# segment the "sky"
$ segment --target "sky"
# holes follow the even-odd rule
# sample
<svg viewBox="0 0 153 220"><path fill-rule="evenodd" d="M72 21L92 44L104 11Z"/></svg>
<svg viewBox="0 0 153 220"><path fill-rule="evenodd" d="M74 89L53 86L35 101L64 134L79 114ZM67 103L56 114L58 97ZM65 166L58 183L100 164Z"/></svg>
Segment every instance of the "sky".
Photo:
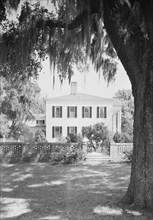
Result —
<svg viewBox="0 0 153 220"><path fill-rule="evenodd" d="M73 82L77 82L77 91L83 93L109 98L113 98L114 94L119 90L126 89L131 89L131 84L124 68L120 62L117 66L117 72L115 82L111 82L108 86L102 75L99 78L99 73L95 72L93 67L90 68L89 72L85 73L81 73L76 70L71 80ZM53 97L70 94L71 90L71 86L66 78L62 85L61 84L57 74L55 80L55 84L53 87L53 76L50 69L49 60L46 60L43 64L43 68L41 73L39 74L38 85L40 86L42 95L45 96L49 97Z"/></svg>

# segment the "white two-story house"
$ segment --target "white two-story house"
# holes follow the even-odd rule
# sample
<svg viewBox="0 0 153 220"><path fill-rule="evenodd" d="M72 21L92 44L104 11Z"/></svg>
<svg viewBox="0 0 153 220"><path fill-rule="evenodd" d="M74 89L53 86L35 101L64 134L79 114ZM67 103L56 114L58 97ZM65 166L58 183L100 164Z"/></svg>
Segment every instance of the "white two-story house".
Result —
<svg viewBox="0 0 153 220"><path fill-rule="evenodd" d="M82 134L82 128L88 126L93 125L99 122L103 122L113 134L117 131L120 133L121 131L121 103L117 100L109 98L104 98L87 94L81 93L77 93L77 83L73 82L71 84L71 94L52 98L48 98L46 104L46 137L47 141L51 142L56 141L61 137L65 138L71 133L78 134Z"/></svg>

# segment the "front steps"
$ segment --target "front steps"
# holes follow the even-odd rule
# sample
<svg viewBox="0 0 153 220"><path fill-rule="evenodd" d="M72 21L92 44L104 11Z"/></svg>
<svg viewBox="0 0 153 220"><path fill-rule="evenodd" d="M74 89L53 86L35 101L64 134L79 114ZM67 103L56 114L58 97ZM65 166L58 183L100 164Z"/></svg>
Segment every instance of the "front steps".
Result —
<svg viewBox="0 0 153 220"><path fill-rule="evenodd" d="M106 153L105 153L91 152L93 153L88 153L86 156L86 162L107 162L111 161L111 157Z"/></svg>

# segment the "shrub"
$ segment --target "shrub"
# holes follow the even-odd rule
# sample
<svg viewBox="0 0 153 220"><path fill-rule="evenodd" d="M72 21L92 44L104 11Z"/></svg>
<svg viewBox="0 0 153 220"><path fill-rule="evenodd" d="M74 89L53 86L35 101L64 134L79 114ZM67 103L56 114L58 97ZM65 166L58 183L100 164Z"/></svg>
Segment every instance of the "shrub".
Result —
<svg viewBox="0 0 153 220"><path fill-rule="evenodd" d="M122 153L124 153L124 157L125 161L131 163L132 162L133 154L133 150L129 150L124 152Z"/></svg>
<svg viewBox="0 0 153 220"><path fill-rule="evenodd" d="M21 162L25 163L32 162L33 154L34 149L33 149L31 145L25 145L23 148L21 158Z"/></svg>
<svg viewBox="0 0 153 220"><path fill-rule="evenodd" d="M52 154L51 152L50 161L52 164L58 164L62 163L63 159L64 161L64 157L63 153L53 152Z"/></svg>
<svg viewBox="0 0 153 220"><path fill-rule="evenodd" d="M50 156L51 158L50 152L46 151L41 151L37 156L37 162L49 162L50 160Z"/></svg>
<svg viewBox="0 0 153 220"><path fill-rule="evenodd" d="M117 143L132 143L133 141L133 140L132 136L125 132L123 133L116 132L113 137L114 142Z"/></svg>
<svg viewBox="0 0 153 220"><path fill-rule="evenodd" d="M5 154L4 160L7 164L8 163L12 164L20 162L21 154L15 154L17 153L13 150L10 150L9 152Z"/></svg>
<svg viewBox="0 0 153 220"><path fill-rule="evenodd" d="M75 143L82 144L82 138L81 134L76 134L70 133L68 137L66 137L67 143Z"/></svg>
<svg viewBox="0 0 153 220"><path fill-rule="evenodd" d="M116 132L113 137L113 141L116 143L122 143L123 141L122 134L118 132Z"/></svg>
<svg viewBox="0 0 153 220"><path fill-rule="evenodd" d="M43 143L41 142L46 142L45 133L45 131L43 130L38 130L35 134L35 142L37 143L38 142Z"/></svg>
<svg viewBox="0 0 153 220"><path fill-rule="evenodd" d="M4 155L3 151L0 150L0 163L3 163L4 161Z"/></svg>
<svg viewBox="0 0 153 220"><path fill-rule="evenodd" d="M109 149L109 145L111 138L110 132L109 131L107 127L104 123L97 123L92 126L84 127L82 128L82 132L83 136L87 137L88 138L90 143L89 142L88 147L89 151L92 151L94 148L95 152L97 148L99 148L107 150Z"/></svg>

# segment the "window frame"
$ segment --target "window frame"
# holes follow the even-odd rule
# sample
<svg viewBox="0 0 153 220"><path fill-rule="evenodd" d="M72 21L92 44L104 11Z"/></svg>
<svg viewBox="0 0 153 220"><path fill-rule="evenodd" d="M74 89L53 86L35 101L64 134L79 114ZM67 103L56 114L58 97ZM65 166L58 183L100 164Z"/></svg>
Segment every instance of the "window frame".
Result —
<svg viewBox="0 0 153 220"><path fill-rule="evenodd" d="M52 118L62 118L62 106L52 106ZM57 109L59 109L59 114L57 114Z"/></svg>
<svg viewBox="0 0 153 220"><path fill-rule="evenodd" d="M83 106L82 109L82 118L92 118L92 106ZM85 109L87 109L88 107L88 115L85 114Z"/></svg>
<svg viewBox="0 0 153 220"><path fill-rule="evenodd" d="M97 106L97 118L107 118L107 107L105 106ZM102 116L101 114L101 109L103 112Z"/></svg>
<svg viewBox="0 0 153 220"><path fill-rule="evenodd" d="M77 135L77 126L68 126L67 129L67 136L69 136L71 134ZM74 132L70 132L70 128L74 128Z"/></svg>
<svg viewBox="0 0 153 220"><path fill-rule="evenodd" d="M62 135L62 126L53 126L52 129L52 138L60 138ZM59 134L58 136L56 135L58 132L56 132L56 129L59 128Z"/></svg>
<svg viewBox="0 0 153 220"><path fill-rule="evenodd" d="M43 119L37 119L36 121L36 125L43 126L41 125L45 125L45 120ZM38 123L41 122L43 123Z"/></svg>
<svg viewBox="0 0 153 220"><path fill-rule="evenodd" d="M77 118L77 106L67 106L67 117L70 118ZM73 113L74 111L74 115L71 115L72 111L71 112L71 108L75 108L74 109Z"/></svg>

